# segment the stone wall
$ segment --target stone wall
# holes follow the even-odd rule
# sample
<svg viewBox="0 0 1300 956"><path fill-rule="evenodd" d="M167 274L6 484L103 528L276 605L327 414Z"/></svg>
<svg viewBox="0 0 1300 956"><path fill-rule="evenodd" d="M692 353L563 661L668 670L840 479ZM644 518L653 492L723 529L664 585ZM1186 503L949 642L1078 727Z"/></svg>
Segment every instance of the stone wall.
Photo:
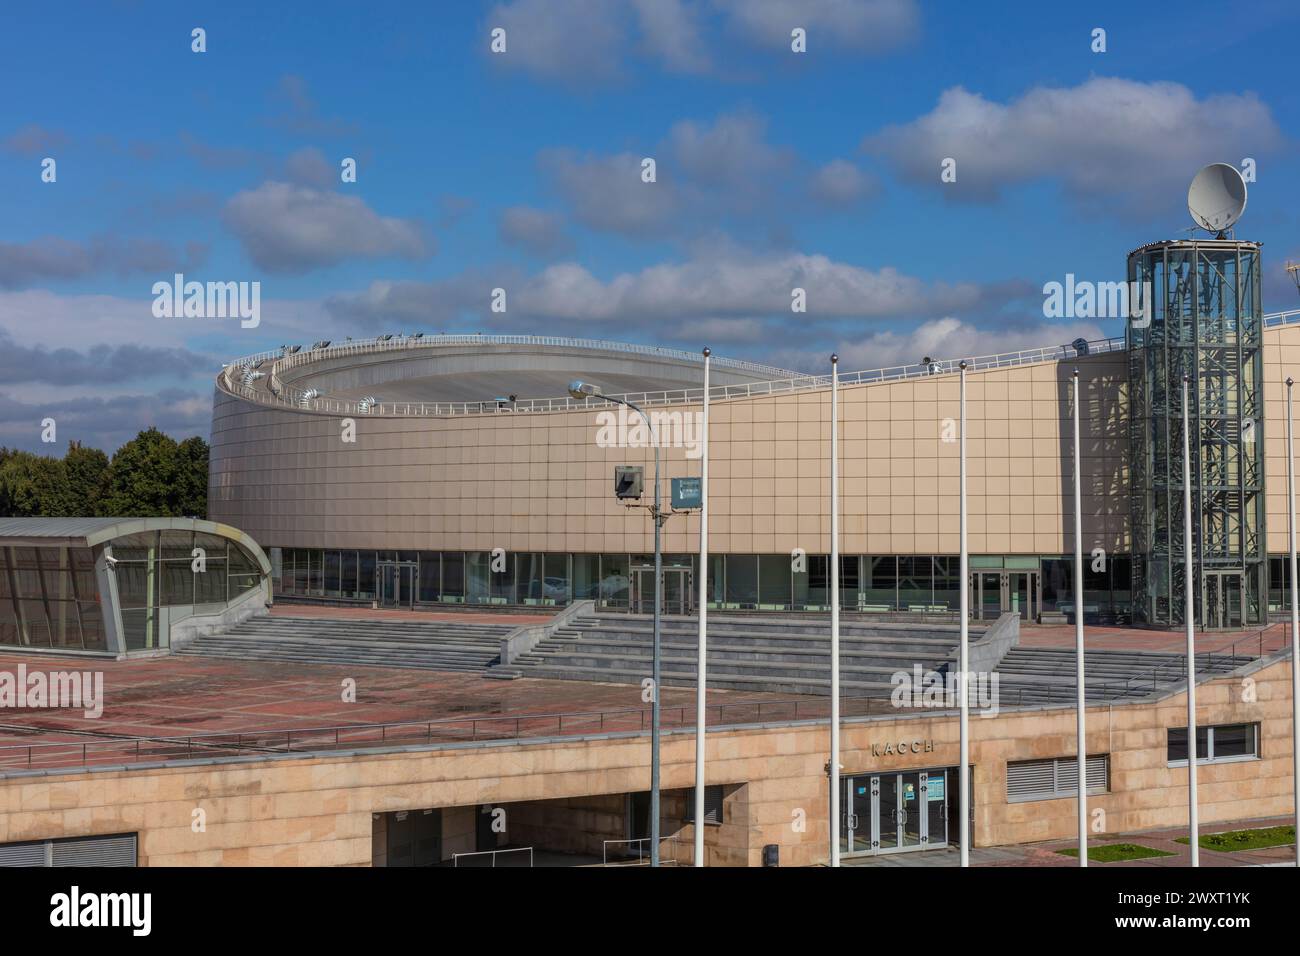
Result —
<svg viewBox="0 0 1300 956"><path fill-rule="evenodd" d="M621 794L648 789L649 735L573 738L524 744L465 745L387 754L319 756L146 769L0 778L0 842L135 831L140 834L140 862L145 865L365 865L373 862L372 814L405 809L462 808L444 816L444 849L473 838L473 810L483 803L514 804ZM727 784L727 825L705 832L710 864L760 865L763 844L780 844L782 865L807 865L825 860L828 836L827 727L824 723L725 730L708 734L708 784ZM1200 767L1200 819L1206 823L1290 814L1292 809L1290 663L1283 658L1245 675L1201 684L1198 690L1198 723L1259 722L1263 750L1259 759ZM1185 725L1185 696L1177 694L1156 702L1094 707L1088 713L1088 752L1111 754L1111 793L1089 798L1090 807L1104 811L1107 832L1185 824L1187 769L1166 766L1166 730ZM1005 796L1006 762L1074 754L1074 711L1038 709L970 719L975 800L973 836L977 846L1067 838L1074 833L1074 799L1010 803ZM844 721L841 759L845 774L957 765L957 719L922 715ZM694 782L694 738L689 732L672 732L662 738L662 787L685 792ZM206 831L191 830L192 811L206 810ZM685 825L675 835L689 843L693 831Z"/></svg>

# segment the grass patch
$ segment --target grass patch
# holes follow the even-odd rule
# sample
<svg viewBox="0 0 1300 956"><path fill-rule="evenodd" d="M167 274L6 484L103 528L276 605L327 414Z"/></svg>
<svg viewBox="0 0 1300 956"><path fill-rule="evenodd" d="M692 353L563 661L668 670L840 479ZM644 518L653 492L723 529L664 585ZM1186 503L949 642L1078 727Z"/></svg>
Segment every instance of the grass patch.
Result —
<svg viewBox="0 0 1300 956"><path fill-rule="evenodd" d="M1106 863L1172 856L1176 854L1150 847L1129 843L1117 843L1088 847L1088 858L1090 862ZM1059 854L1077 858L1079 853L1077 847L1055 851Z"/></svg>
<svg viewBox="0 0 1300 956"><path fill-rule="evenodd" d="M1294 825L1283 825L1273 827L1227 831L1219 833L1205 834L1199 837L1200 848L1221 852L1230 852L1292 845L1296 843ZM1179 837L1175 842L1186 845L1190 842L1190 837Z"/></svg>

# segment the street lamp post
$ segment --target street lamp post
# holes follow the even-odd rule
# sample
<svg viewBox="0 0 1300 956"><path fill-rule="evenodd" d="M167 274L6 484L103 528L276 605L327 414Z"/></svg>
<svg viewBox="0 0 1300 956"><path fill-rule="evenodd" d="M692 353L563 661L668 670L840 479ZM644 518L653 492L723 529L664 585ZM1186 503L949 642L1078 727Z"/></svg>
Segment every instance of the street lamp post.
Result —
<svg viewBox="0 0 1300 956"><path fill-rule="evenodd" d="M1297 542L1292 392L1294 382L1292 376L1284 380L1287 388L1287 466L1290 593L1291 612L1293 739L1293 791L1296 832L1300 834L1300 602L1300 584L1297 580ZM1295 865L1300 867L1300 840L1296 849ZM1300 281L1300 271L1296 277Z"/></svg>
<svg viewBox="0 0 1300 956"><path fill-rule="evenodd" d="M661 507L660 470L660 449L657 433L650 418L644 410L635 404L615 396L605 396L599 386L574 380L569 386L569 393L574 399L583 400L597 398L624 406L638 413L646 424L654 450L654 504L650 511L654 522L654 583L652 673L651 793L651 867L659 867L660 811L660 744L661 710L660 705L662 566L661 529L668 516Z"/></svg>

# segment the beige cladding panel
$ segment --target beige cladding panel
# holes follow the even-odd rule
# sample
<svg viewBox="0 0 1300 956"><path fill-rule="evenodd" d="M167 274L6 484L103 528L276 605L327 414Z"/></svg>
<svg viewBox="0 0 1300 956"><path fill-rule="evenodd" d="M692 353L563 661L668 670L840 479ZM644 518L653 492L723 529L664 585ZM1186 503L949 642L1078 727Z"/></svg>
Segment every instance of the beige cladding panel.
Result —
<svg viewBox="0 0 1300 956"><path fill-rule="evenodd" d="M390 811L563 801L644 790L648 783L649 740L640 737L575 739L483 747L148 769L0 779L0 842L139 831L142 865L365 865L375 858L372 815ZM707 783L727 785L726 833L711 837L712 863L759 865L764 844L779 844L782 865L806 865L824 861L829 833L824 724L713 730L707 739ZM1285 658L1254 670L1250 684L1234 675L1198 687L1198 725L1249 722L1261 725L1260 759L1208 764L1198 773L1202 823L1278 817L1292 813L1290 668ZM1089 752L1110 756L1110 788L1088 799L1090 811L1103 810L1106 834L1186 824L1186 769L1168 765L1168 728L1185 726L1185 699L1175 695L1160 701L1096 707L1088 712ZM1071 798L1011 802L1006 796L1006 766L1010 761L1072 756L1076 716L1069 707L972 717L971 726L976 847L1073 837L1076 802ZM950 715L845 721L842 730L842 761L848 774L955 766L958 759L957 721ZM694 736L672 732L663 739L662 785L665 791L689 789L694 779ZM473 821L453 811L444 817L444 834L467 845ZM206 810L206 830L196 833L191 826L195 807ZM551 807L534 807L533 825L544 821Z"/></svg>
<svg viewBox="0 0 1300 956"><path fill-rule="evenodd" d="M615 464L641 464L650 483L654 456L648 448L601 447L597 412L511 413L432 418L355 418L356 441L344 443L341 419L256 405L218 392L215 399L209 500L211 517L241 528L265 546L646 553L654 544L646 510L621 506L611 495ZM1130 550L1127 361L1124 352L968 374L969 548L976 554L1059 554L1073 551L1073 523L1070 379L1076 365L1081 373L1085 545L1122 553ZM842 387L842 549L847 553L952 554L958 550L958 376L941 376ZM825 552L829 547L829 392L820 391L716 402L711 409L711 548L719 553ZM1269 551L1286 550L1284 377L1300 374L1300 326L1265 332L1265 381ZM698 544L698 516L678 514L663 529L666 552L693 552ZM662 449L665 499L671 477L699 475L700 462L681 446ZM698 405L651 410L678 416L667 430L688 440L695 432L676 428Z"/></svg>

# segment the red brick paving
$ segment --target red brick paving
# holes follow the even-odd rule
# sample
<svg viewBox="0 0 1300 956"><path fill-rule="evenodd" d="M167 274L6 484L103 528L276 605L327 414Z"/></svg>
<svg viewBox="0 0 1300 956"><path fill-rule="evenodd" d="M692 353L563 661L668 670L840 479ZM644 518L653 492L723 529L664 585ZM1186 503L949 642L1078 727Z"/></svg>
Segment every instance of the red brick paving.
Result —
<svg viewBox="0 0 1300 956"><path fill-rule="evenodd" d="M178 737L207 734L244 734L266 739L268 746L281 747L286 730L295 732L294 747L333 746L333 733L309 739L304 730L404 722L444 721L431 731L425 724L403 730L358 729L350 736L354 745L411 742L428 739L475 739L641 729L649 726L649 710L642 704L640 686L531 679L491 680L474 673L270 662L244 662L182 657L90 662L85 659L0 653L0 671L14 672L21 663L30 671L103 671L104 709L101 718L89 719L79 710L30 709L0 711L0 770L44 766L77 765L82 761L80 748L27 752L27 745L94 739L86 737ZM824 698L712 690L710 723L810 716L828 703ZM663 726L694 725L694 692L687 687L663 689ZM94 745L90 749L102 755L101 763L134 759L134 746ZM342 701L343 679L356 680L356 703ZM170 755L150 749L141 759ZM796 701L806 706L802 713L795 710ZM340 744L348 743L349 735L340 734Z"/></svg>
<svg viewBox="0 0 1300 956"><path fill-rule="evenodd" d="M1184 652L1186 645L1185 631L1169 631L1127 627L1110 627L1085 625L1085 648L1100 650L1131 650ZM1196 632L1196 647L1198 652L1227 652L1235 646L1238 653L1253 655L1275 651L1290 643L1289 624L1277 623L1264 628L1232 632ZM1020 644L1026 647L1073 647L1075 640L1074 625L1042 625L1021 623Z"/></svg>

